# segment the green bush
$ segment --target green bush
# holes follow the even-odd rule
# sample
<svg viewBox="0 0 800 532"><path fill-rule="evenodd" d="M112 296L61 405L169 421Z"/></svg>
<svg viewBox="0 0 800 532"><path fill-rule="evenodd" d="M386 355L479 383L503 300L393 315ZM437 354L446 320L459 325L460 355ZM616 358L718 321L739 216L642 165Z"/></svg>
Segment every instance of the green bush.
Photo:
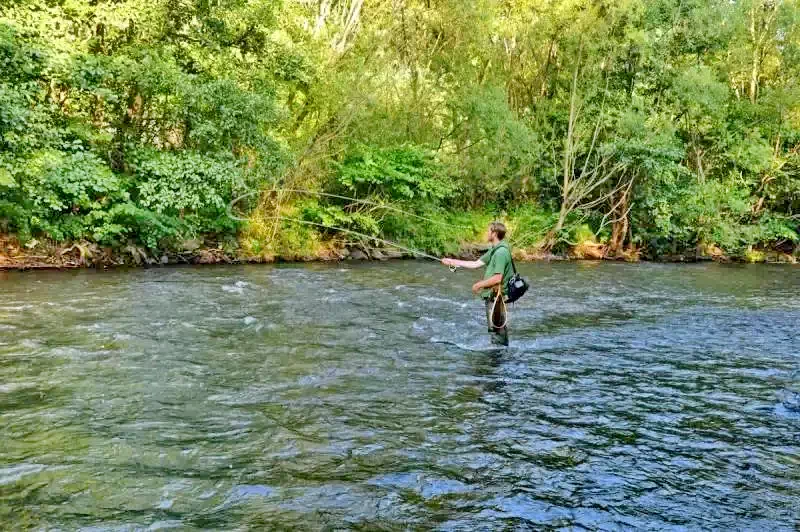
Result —
<svg viewBox="0 0 800 532"><path fill-rule="evenodd" d="M183 225L193 234L209 233L213 234L235 231L237 223L228 217L226 210L235 192L243 187L243 173L239 161L227 154L205 155L193 152L160 152L152 150L140 150L134 157L134 169L136 185L135 202L140 208L151 210L162 220L166 217L180 218Z"/></svg>
<svg viewBox="0 0 800 532"><path fill-rule="evenodd" d="M514 246L523 247L530 247L540 243L544 239L551 227L555 224L557 217L557 213L543 209L539 206L533 203L529 203L517 207L509 212L508 216L511 233L509 237ZM568 238L568 231L572 224L567 224L563 234L558 237L564 239Z"/></svg>
<svg viewBox="0 0 800 532"><path fill-rule="evenodd" d="M474 242L480 238L489 222L490 216L483 212L459 212L455 213L442 209L435 209L431 208L417 212L425 218L417 218L402 214L391 213L386 215L383 221L382 227L385 238L410 248L424 251L430 254L439 255L452 254L458 252L462 244Z"/></svg>
<svg viewBox="0 0 800 532"><path fill-rule="evenodd" d="M333 228L341 228L365 234L369 236L378 236L381 231L379 220L371 214L362 210L354 210L349 212L342 207L337 205L323 205L316 201L304 201L299 205L301 214L303 220Z"/></svg>
<svg viewBox="0 0 800 532"><path fill-rule="evenodd" d="M95 213L92 217L92 226L91 239L103 245L114 246L119 246L131 240L152 250L164 250L176 248L180 242L189 235L190 229L188 224L176 217L157 213L150 210L141 208L130 202L117 204L108 210Z"/></svg>
<svg viewBox="0 0 800 532"><path fill-rule="evenodd" d="M102 208L115 200L127 198L127 193L123 190L121 181L102 160L93 153L80 150L77 145L78 151L70 152L51 150L41 150L32 154L18 171L18 179L21 183L22 190L30 200L37 212L49 211L55 213L83 213Z"/></svg>
<svg viewBox="0 0 800 532"><path fill-rule="evenodd" d="M457 190L453 180L448 178L441 167L435 160L432 155L421 148L409 145L397 148L385 149L361 145L351 151L342 162L337 164L336 185L358 198L376 197L395 202L416 203L426 202L435 205L453 197Z"/></svg>

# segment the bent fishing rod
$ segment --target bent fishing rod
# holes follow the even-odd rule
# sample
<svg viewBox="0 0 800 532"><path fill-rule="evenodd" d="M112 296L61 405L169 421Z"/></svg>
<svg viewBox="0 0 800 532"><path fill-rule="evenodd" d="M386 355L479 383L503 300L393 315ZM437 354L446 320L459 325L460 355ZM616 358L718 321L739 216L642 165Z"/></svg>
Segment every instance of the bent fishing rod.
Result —
<svg viewBox="0 0 800 532"><path fill-rule="evenodd" d="M267 191L271 194L282 192L320 196L344 200L360 204L373 206L422 220L434 224L464 229L470 229L469 226L454 224L437 220L416 214L385 203L362 199L354 198L342 195L324 192L301 189L281 188ZM265 191L251 191L240 196L234 199L229 205L230 208L244 198L263 193ZM233 217L235 220L240 218Z"/></svg>
<svg viewBox="0 0 800 532"><path fill-rule="evenodd" d="M372 240L397 248L413 255L441 262L443 259L416 249L404 246L394 242L384 239L349 229L291 217L277 215L272 218L323 228L354 235L365 239ZM391 207L366 200L360 200L331 194L311 192L313 194L317 194L346 199L360 203L371 204L386 208L407 214L436 223L436 221ZM233 215L232 210L233 205L246 197L260 193L260 191L255 191L240 196L229 203L227 210L228 217L238 221L247 221L248 219ZM450 272L455 272L458 268L454 266L449 266Z"/></svg>

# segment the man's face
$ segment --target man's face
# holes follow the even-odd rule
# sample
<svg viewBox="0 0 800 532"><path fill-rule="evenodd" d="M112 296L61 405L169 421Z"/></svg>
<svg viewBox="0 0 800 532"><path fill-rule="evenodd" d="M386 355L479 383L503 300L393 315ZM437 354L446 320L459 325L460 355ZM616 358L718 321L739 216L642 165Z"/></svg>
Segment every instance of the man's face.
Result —
<svg viewBox="0 0 800 532"><path fill-rule="evenodd" d="M495 238L495 233L490 229L492 228L488 228L487 231L487 240L489 243L493 243Z"/></svg>

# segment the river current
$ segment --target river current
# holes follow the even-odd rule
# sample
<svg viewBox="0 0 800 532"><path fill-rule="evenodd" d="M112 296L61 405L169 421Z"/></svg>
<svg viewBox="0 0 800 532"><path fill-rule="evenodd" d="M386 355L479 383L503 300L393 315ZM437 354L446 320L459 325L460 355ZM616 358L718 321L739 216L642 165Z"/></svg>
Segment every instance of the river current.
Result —
<svg viewBox="0 0 800 532"><path fill-rule="evenodd" d="M795 266L680 265L601 263L541 263L520 265L533 288L510 311L511 347L494 349L487 338L481 302L469 293L477 272L455 272L426 261L380 263L195 267L136 270L0 273L0 529L156 530L336 529L385 530L797 530L800 525L800 269Z"/></svg>

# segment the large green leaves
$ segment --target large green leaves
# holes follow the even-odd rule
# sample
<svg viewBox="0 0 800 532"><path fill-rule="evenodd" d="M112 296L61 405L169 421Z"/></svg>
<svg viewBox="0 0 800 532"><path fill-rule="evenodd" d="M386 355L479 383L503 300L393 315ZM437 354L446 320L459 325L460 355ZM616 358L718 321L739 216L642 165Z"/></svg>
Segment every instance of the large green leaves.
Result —
<svg viewBox="0 0 800 532"><path fill-rule="evenodd" d="M360 146L347 155L338 166L337 183L353 194L363 197L374 195L392 201L416 202L427 201L435 204L452 196L456 190L454 183L444 175L443 170L430 154L419 148L411 146L391 149L376 149L365 146Z"/></svg>

